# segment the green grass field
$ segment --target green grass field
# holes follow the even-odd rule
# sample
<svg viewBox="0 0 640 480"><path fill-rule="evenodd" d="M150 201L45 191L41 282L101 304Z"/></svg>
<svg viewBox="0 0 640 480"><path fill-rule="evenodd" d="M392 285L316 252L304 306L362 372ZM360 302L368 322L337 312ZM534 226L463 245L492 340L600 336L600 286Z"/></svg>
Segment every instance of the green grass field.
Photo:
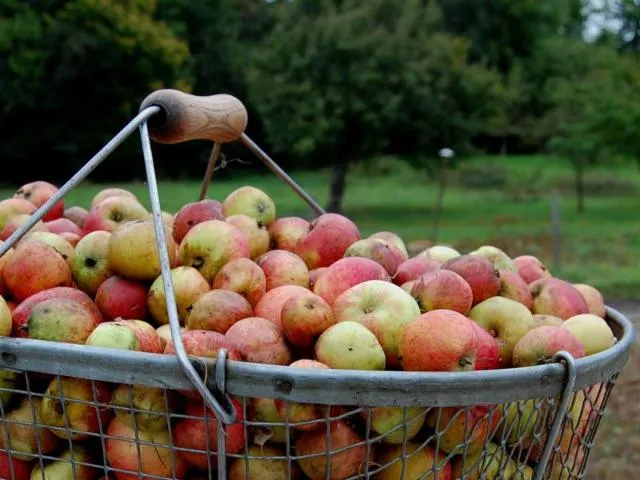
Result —
<svg viewBox="0 0 640 480"><path fill-rule="evenodd" d="M601 289L611 298L640 298L640 170L637 164L608 165L590 171L586 179L588 192L585 213L576 212L572 171L565 160L549 156L476 157L466 161L451 176L445 200L438 242L452 245L466 252L483 244L493 244L513 255L532 253L543 259L556 274L574 281L589 283ZM357 223L365 236L379 230L397 231L408 243L430 239L436 186L426 175L411 169L400 161L388 158L373 162L373 168L356 167L350 172L344 207L345 213ZM279 216L292 215L309 216L309 209L281 182L269 172L232 181L212 181L210 197L221 199L238 186L249 184L263 188L276 202ZM177 183L163 181L160 185L163 209L173 213L184 204L195 199L199 190L199 181ZM326 204L329 176L328 172L289 171L291 175L321 203ZM554 241L551 232L549 199L553 191L557 191L561 199L562 269L553 264ZM69 194L67 204L87 207L93 195L106 186L86 183ZM134 183L120 186L130 189L148 204L146 184ZM0 191L5 198L12 192L9 188Z"/></svg>

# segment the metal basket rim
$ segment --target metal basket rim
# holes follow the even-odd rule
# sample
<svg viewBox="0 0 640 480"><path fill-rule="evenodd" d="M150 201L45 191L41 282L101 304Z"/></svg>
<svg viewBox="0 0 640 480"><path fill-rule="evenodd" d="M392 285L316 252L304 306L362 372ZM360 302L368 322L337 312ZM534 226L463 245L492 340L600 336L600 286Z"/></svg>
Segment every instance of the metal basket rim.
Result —
<svg viewBox="0 0 640 480"><path fill-rule="evenodd" d="M556 397L561 394L565 379L565 367L559 363L530 367L468 372L422 372L295 369L288 367L228 360L226 367L226 391L233 396L278 398L298 402L360 406L419 406L430 407L504 403L519 400ZM15 338L0 338L0 367L7 369L77 377L109 382L137 384L174 389L193 389L174 356L136 352ZM608 350L576 360L577 374L574 390L580 390L609 379L621 371L628 359L635 335L635 328L631 321L618 311L607 306L607 318L619 341ZM210 388L215 389L215 359L192 358L201 374L207 369L207 383Z"/></svg>

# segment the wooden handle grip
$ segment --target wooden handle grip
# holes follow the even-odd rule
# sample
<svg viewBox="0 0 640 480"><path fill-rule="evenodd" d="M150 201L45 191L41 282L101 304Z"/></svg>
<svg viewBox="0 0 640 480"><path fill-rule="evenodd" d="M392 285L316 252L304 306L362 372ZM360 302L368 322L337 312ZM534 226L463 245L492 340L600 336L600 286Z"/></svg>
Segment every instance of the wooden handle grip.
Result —
<svg viewBox="0 0 640 480"><path fill-rule="evenodd" d="M234 141L244 133L248 119L247 110L241 101L231 95L223 94L218 94L210 96L196 96L176 90L166 89L156 91L145 98L141 105L140 110L153 106L158 106L163 110L149 119L148 125L151 138L158 143L171 144L194 140L209 140L221 143Z"/></svg>

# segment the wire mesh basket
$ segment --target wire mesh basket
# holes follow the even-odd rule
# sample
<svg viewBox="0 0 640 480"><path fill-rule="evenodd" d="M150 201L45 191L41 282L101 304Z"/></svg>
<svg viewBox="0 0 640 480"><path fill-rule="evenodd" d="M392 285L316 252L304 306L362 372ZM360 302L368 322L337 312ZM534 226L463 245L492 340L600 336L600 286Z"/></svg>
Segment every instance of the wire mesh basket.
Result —
<svg viewBox="0 0 640 480"><path fill-rule="evenodd" d="M140 132L163 280L167 302L167 312L175 345L175 355L164 355L17 338L0 337L0 478L57 480L126 479L374 479L378 480L457 479L582 479L602 415L618 375L626 364L634 338L634 327L622 314L608 307L606 319L618 341L606 351L577 360L561 351L552 363L532 367L471 372L380 372L286 367L235 361L221 348L216 359L189 358L180 337L180 326L175 302L150 141L172 143L194 139L214 140L214 146L199 198L204 198L222 143L240 139L318 213L324 211L244 133L247 112L239 101L225 94L202 98L167 90L154 93L143 102L140 113L0 247L0 257L137 128Z"/></svg>

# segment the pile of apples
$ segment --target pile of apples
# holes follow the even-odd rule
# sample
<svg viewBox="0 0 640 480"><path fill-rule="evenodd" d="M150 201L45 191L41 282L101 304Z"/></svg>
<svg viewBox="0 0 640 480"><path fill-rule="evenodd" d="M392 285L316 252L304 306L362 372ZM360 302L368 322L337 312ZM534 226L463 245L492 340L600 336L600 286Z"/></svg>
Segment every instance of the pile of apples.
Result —
<svg viewBox="0 0 640 480"><path fill-rule="evenodd" d="M351 220L339 214L323 214L311 222L299 217L277 217L274 201L262 190L247 185L232 192L221 202L211 199L185 204L175 215L163 212L167 248L183 342L189 355L214 358L222 347L228 350L229 359L296 368L452 372L524 367L547 363L561 349L579 358L609 349L616 340L605 319L604 298L595 288L555 278L538 258L528 255L511 258L501 249L486 245L464 255L445 245L433 246L410 259L403 239L391 232L378 232L365 239ZM166 301L151 214L130 191L110 187L95 195L88 210L60 202L0 259L0 335L170 355L175 355L166 309ZM15 423L0 423L0 447L13 449L11 458L0 451L0 478L41 478L41 466L33 455L46 454L69 459L71 441L76 461L106 463L115 469L112 479L137 479L139 474L178 479L197 479L216 459L198 451L217 450L216 422L205 423L203 402L193 391L170 392L148 387L109 384L68 377L42 377L30 387L51 396L27 398L0 389L4 418ZM478 478L480 465L488 467L484 478L531 478L531 467L511 459L499 467L505 444L489 443L497 428L509 444L528 443L539 456L534 437L544 416L533 400L513 406L476 406L469 409L407 409L410 420L405 433L403 408L379 407L371 410L371 433L381 437L370 450L370 461L382 466L408 452L406 478L419 478L438 464L438 479ZM260 398L248 400L247 420L259 422L290 422L291 453L302 456L325 452L328 434L332 450L354 446L331 456L331 479L344 479L362 472L367 458L361 415L355 420L335 419L327 433L324 406ZM252 456L286 456L284 427L244 429L243 406L234 398L239 420L227 428L227 454L242 454L246 441ZM4 241L58 190L55 186L39 180L21 187L12 198L0 201L0 239ZM248 470L242 457L230 461L229 478L289 479L288 461L253 460ZM103 476L96 469L63 461L43 462L46 479L68 479L93 480ZM290 478L325 478L326 454L302 459L291 465ZM439 450L416 442L422 431L439 431ZM374 475L377 480L400 479L401 461ZM503 425L526 412L531 425L510 433ZM104 443L104 461L89 444L100 430L111 436ZM18 388L22 377L4 370L0 379L2 389ZM53 398L62 394L68 399L112 405L103 409ZM168 423L164 411L193 415ZM31 428L34 413L46 429ZM584 432L586 415L573 428ZM467 442L467 462L458 455ZM573 447L563 436L559 441L567 450ZM330 409L336 416L347 408L335 406ZM130 405L148 412L133 415ZM154 443L138 447L135 438ZM172 448L182 449L172 463Z"/></svg>

